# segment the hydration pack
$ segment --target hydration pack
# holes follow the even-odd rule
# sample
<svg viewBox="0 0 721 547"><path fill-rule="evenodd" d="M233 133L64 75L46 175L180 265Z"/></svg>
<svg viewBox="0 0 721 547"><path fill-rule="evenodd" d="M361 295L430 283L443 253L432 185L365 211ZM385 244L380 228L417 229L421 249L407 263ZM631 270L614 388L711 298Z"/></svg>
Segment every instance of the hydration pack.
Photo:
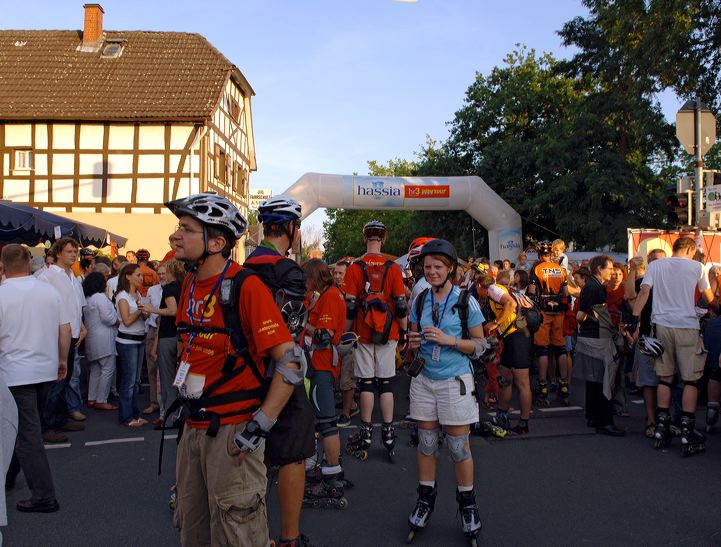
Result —
<svg viewBox="0 0 721 547"><path fill-rule="evenodd" d="M391 308L384 294L388 272L394 263L389 260L382 264L370 266L361 260L357 262L363 274L364 282L363 292L359 300L362 313L362 321L371 329L371 343L380 345L387 344L394 318Z"/></svg>

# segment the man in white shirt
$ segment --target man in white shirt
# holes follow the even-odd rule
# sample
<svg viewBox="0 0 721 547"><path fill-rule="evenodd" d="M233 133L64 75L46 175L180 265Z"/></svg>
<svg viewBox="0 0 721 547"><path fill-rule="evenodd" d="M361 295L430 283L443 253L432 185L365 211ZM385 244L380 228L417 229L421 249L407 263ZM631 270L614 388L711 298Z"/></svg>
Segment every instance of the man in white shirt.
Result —
<svg viewBox="0 0 721 547"><path fill-rule="evenodd" d="M54 287L60 295L62 306L70 316L72 340L67 356L68 373L64 381L54 386L49 395L45 414L44 425L46 442L61 442L60 438L54 430L69 431L78 431L84 429L83 425L67 421L68 416L74 420L83 421L87 417L80 412L82 405L82 399L79 389L80 366L76 356L76 350L86 335L86 330L82 321L82 308L86 305L82 287L72 271L72 267L78 256L79 244L69 236L56 241L50 250L55 258L55 264L49 266L38 278Z"/></svg>
<svg viewBox="0 0 721 547"><path fill-rule="evenodd" d="M671 417L669 411L671 402L673 377L677 372L684 383L682 403L681 442L685 454L703 450L705 438L695 430L695 416L698 394L698 381L703 373L706 358L699 334L699 321L695 311L695 288L699 290L709 303L710 308L718 309L718 304L712 291L702 263L692 260L696 252L696 244L691 237L681 237L673 244L673 257L656 259L649 264L633 309L633 318L630 331L635 332L638 319L652 289L653 293L651 322L655 328L657 337L663 349L660 355L656 354L655 369L658 376L656 423L654 448L667 447L671 439L670 427Z"/></svg>
<svg viewBox="0 0 721 547"><path fill-rule="evenodd" d="M70 316L61 303L59 295L54 288L30 275L30 253L24 246L12 244L2 248L2 259L5 266L7 279L0 287L0 377L9 388L17 405L19 422L15 453L32 493L31 499L17 502L17 510L24 512L55 512L60 508L56 499L53 481L44 447L39 409L44 407L45 399L51 388L65 378L67 373L67 358L71 335Z"/></svg>

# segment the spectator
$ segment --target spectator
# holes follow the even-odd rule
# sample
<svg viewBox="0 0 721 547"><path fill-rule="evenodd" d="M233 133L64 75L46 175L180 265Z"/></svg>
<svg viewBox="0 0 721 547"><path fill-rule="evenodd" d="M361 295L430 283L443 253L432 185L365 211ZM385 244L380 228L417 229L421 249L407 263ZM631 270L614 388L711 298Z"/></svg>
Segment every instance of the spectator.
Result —
<svg viewBox="0 0 721 547"><path fill-rule="evenodd" d="M177 260L171 260L164 265L165 271L165 283L162 287L162 292L158 308L148 308L149 311L159 316L159 322L157 336L151 351L151 357L156 360L160 383L160 407L161 415L156 425L160 424L165 416L166 411L177 398L177 389L172 386L176 374L177 352L177 332L175 320L178 303L180 299L181 287L185 274L184 264Z"/></svg>
<svg viewBox="0 0 721 547"><path fill-rule="evenodd" d="M529 281L528 271L524 269L517 269L514 271L513 282L513 290L525 294Z"/></svg>
<svg viewBox="0 0 721 547"><path fill-rule="evenodd" d="M88 398L88 406L97 410L117 410L117 406L108 403L108 397L115 369L115 338L117 322L117 315L112 303L105 294L106 284L105 277L100 272L92 272L84 279L83 288L87 304L84 311L86 327L88 332L85 342L85 356L89 363Z"/></svg>
<svg viewBox="0 0 721 547"><path fill-rule="evenodd" d="M68 374L62 381L53 386L47 400L47 406L44 419L45 438L46 442L62 442L68 438L57 434L57 429L64 431L78 431L85 428L80 424L68 422L67 417L77 421L84 421L87 417L80 412L82 405L82 397L79 390L80 364L75 352L85 337L87 332L82 321L82 309L85 305L85 298L79 280L72 274L72 267L78 257L79 243L70 237L63 237L55 242L51 249L56 261L38 277L53 286L58 292L64 307L71 319L71 329L72 339L67 358L68 366Z"/></svg>
<svg viewBox="0 0 721 547"><path fill-rule="evenodd" d="M515 267L515 270L523 270L527 272L530 270L530 266L531 266L527 261L527 257L526 253L523 252L518 255L518 261Z"/></svg>
<svg viewBox="0 0 721 547"><path fill-rule="evenodd" d="M18 426L18 409L12 394L6 384L2 374L0 374L0 470L4 479L7 479L7 472L13 459L14 449L16 442ZM7 516L5 491L0 496L0 527L8 525ZM0 546L2 543L2 535L0 532Z"/></svg>
<svg viewBox="0 0 721 547"><path fill-rule="evenodd" d="M137 256L135 252L133 251L127 251L125 255L126 261L132 264L137 264Z"/></svg>
<svg viewBox="0 0 721 547"><path fill-rule="evenodd" d="M126 426L136 428L146 424L147 420L140 418L140 411L137 404L137 399L143 356L145 333L144 313L143 304L139 296L138 290L142 283L142 278L139 265L130 263L124 266L119 275L118 290L116 297L116 307L118 314L119 326L116 339L117 365L120 375L119 402L119 421Z"/></svg>
<svg viewBox="0 0 721 547"><path fill-rule="evenodd" d="M54 288L30 275L30 252L21 245L11 244L3 248L2 256L7 278L0 288L0 377L9 387L17 406L19 423L15 453L31 491L31 498L17 502L17 510L24 512L56 512L59 508L43 439L39 410L45 407L45 400L54 382L59 382L66 377L71 333L71 310L61 302L61 297Z"/></svg>
<svg viewBox="0 0 721 547"><path fill-rule="evenodd" d="M159 404L158 389L158 374L157 361L155 355L152 350L156 343L158 328L158 316L157 311L161 303L162 293L162 287L166 282L166 266L162 263L157 269L157 278L160 282L147 289L147 297L143 300L147 311L151 313L146 320L145 356L150 392L150 405L143 410L143 414L152 414L161 410L162 405ZM159 418L156 418L156 425L159 425ZM138 250L139 255L144 250ZM141 263L141 271L144 266Z"/></svg>
<svg viewBox="0 0 721 547"><path fill-rule="evenodd" d="M107 282L106 293L109 298L114 302L115 293L117 292L118 278L119 273L123 265L127 263L127 259L123 256L119 256L114 258L111 264L111 275Z"/></svg>

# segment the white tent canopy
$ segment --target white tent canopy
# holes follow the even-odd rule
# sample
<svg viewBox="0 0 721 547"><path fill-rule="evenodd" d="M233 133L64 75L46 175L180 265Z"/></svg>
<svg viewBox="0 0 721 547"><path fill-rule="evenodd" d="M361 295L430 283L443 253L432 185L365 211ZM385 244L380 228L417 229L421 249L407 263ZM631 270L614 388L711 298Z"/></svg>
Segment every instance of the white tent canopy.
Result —
<svg viewBox="0 0 721 547"><path fill-rule="evenodd" d="M489 252L491 260L507 258L515 262L522 249L521 217L478 176L457 177L377 177L306 173L282 193L300 202L305 218L319 208L333 208L379 210L464 210L489 231ZM433 236L433 226L427 226L428 236Z"/></svg>

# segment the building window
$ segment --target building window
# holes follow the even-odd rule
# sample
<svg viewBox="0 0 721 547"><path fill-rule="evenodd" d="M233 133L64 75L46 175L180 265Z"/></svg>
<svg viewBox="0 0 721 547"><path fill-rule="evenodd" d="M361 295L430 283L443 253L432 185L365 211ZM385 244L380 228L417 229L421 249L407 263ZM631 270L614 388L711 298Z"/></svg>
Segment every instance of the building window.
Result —
<svg viewBox="0 0 721 547"><path fill-rule="evenodd" d="M29 171L34 169L34 155L31 149L15 149L13 156L13 162L12 169L18 171Z"/></svg>
<svg viewBox="0 0 721 547"><path fill-rule="evenodd" d="M124 41L108 41L103 50L101 54L101 58L117 58L121 56L124 48Z"/></svg>
<svg viewBox="0 0 721 547"><path fill-rule="evenodd" d="M231 99L230 103L230 112L232 119L238 123L239 123L240 119L241 108L239 103L234 99Z"/></svg>
<svg viewBox="0 0 721 547"><path fill-rule="evenodd" d="M216 179L221 182L225 183L227 179L227 171L226 154L219 144L215 144L214 170L214 174Z"/></svg>

